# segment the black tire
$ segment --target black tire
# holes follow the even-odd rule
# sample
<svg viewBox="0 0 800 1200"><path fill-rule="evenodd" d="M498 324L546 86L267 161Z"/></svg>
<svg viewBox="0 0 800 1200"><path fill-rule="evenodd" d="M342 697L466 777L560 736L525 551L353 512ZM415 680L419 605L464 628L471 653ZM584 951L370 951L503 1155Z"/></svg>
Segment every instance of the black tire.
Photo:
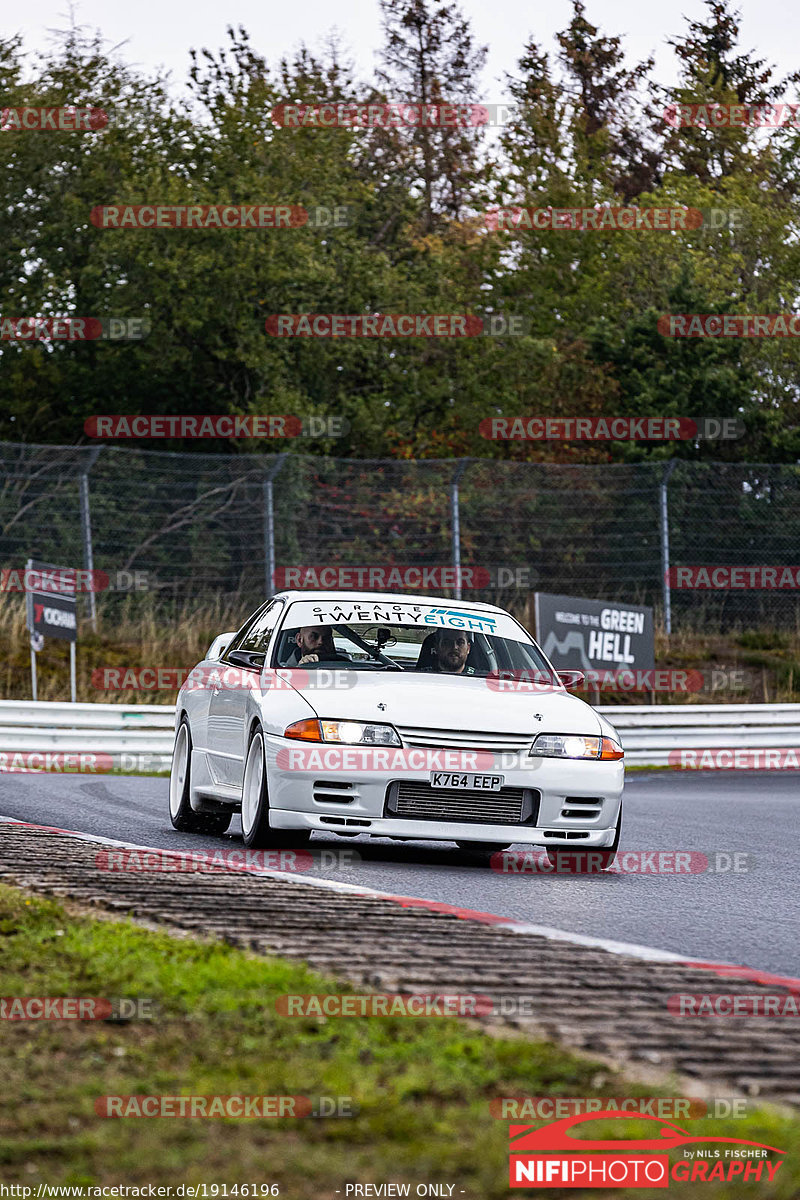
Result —
<svg viewBox="0 0 800 1200"><path fill-rule="evenodd" d="M242 830L244 843L248 848L269 849L294 848L308 843L311 832L307 830L280 830L272 828L270 824L265 752L263 733L259 728L255 728L251 735L244 767L242 794Z"/></svg>
<svg viewBox="0 0 800 1200"><path fill-rule="evenodd" d="M596 873L611 866L618 851L622 827L622 805L620 807L614 839L610 847L588 850L576 845L569 849L565 848L546 846L546 852L550 863L559 874L559 868L566 874ZM581 869L581 862L585 864Z"/></svg>
<svg viewBox="0 0 800 1200"><path fill-rule="evenodd" d="M228 829L232 818L232 813L197 813L190 806L190 785L192 742L188 719L183 715L176 736L171 767L169 787L170 791L169 804L171 822L174 828L182 832L189 832L213 835L220 835Z"/></svg>

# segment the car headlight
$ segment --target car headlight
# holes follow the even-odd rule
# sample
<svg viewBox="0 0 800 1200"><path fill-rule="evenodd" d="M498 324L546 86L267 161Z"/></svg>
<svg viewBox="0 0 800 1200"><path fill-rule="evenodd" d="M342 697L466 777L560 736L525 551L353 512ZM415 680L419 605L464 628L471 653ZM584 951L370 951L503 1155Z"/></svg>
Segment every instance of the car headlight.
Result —
<svg viewBox="0 0 800 1200"><path fill-rule="evenodd" d="M293 723L284 732L284 736L288 738L312 741L365 746L403 746L399 737L392 725L360 722L349 720L318 720L308 719Z"/></svg>
<svg viewBox="0 0 800 1200"><path fill-rule="evenodd" d="M571 735L541 734L536 737L529 753L533 756L566 758L571 759L617 760L624 758L624 753L620 745L610 737Z"/></svg>

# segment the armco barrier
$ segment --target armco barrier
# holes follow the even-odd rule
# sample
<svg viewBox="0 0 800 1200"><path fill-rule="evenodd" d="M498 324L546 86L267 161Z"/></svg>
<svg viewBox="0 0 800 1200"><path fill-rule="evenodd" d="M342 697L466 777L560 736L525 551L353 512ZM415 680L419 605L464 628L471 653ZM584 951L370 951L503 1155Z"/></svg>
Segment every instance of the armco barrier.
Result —
<svg viewBox="0 0 800 1200"><path fill-rule="evenodd" d="M770 704L738 705L723 705L604 706L597 709L618 729L628 765L667 766L671 751L687 748L699 749L734 748L747 749L800 747L800 704Z"/></svg>
<svg viewBox="0 0 800 1200"><path fill-rule="evenodd" d="M12 752L37 751L87 751L111 755L114 763L123 769L133 763L133 756L151 756L140 761L148 770L162 770L170 767L174 737L175 708L171 705L121 705L113 704L0 701L0 751Z"/></svg>
<svg viewBox="0 0 800 1200"><path fill-rule="evenodd" d="M618 729L629 765L667 765L670 751L685 748L711 748L736 747L744 749L800 747L800 704L728 705L601 706L597 709ZM113 756L123 766L126 760L121 756L135 754L161 756L161 766L168 768L173 746L174 706L0 701L0 751L99 751Z"/></svg>

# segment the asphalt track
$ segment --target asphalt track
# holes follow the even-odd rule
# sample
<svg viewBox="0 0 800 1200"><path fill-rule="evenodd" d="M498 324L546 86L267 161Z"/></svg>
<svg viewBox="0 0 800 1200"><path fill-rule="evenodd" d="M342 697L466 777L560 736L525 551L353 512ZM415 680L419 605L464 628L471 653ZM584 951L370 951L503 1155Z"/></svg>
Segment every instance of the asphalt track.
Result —
<svg viewBox="0 0 800 1200"><path fill-rule="evenodd" d="M799 778L792 772L639 772L629 777L625 790L625 821L621 851L692 851L708 858L709 869L694 873L654 872L658 859L643 859L644 870L581 876L545 872L497 873L486 859L467 857L450 843L393 842L388 840L314 835L309 848L315 857L313 876L488 912L565 931L670 951L692 959L725 961L791 976L800 976L800 890L797 885ZM150 847L209 851L242 847L238 816L223 839L181 834L171 828L167 810L168 781L164 778L105 777L5 774L0 782L0 815ZM696 856L691 865L704 865Z"/></svg>

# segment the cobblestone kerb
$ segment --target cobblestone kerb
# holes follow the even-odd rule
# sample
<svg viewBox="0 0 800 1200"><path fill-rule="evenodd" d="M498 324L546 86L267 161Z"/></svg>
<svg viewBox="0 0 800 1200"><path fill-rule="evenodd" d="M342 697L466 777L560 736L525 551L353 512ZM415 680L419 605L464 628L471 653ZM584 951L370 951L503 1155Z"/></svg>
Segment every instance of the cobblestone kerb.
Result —
<svg viewBox="0 0 800 1200"><path fill-rule="evenodd" d="M654 961L514 929L502 921L472 919L438 906L311 884L291 876L281 877L205 868L192 873L116 873L98 870L95 856L109 845L53 830L0 820L0 880L30 889L197 935L215 937L257 953L298 960L365 990L391 992L475 993L488 997L525 997L523 1013L501 1022L521 1031L606 1060L640 1077L679 1075L700 1094L711 1086L800 1107L800 1017L676 1017L667 1011L668 998L678 993L723 993L737 995L789 995L795 989L759 973L697 966L685 961ZM482 1022L499 1023L491 1015Z"/></svg>

